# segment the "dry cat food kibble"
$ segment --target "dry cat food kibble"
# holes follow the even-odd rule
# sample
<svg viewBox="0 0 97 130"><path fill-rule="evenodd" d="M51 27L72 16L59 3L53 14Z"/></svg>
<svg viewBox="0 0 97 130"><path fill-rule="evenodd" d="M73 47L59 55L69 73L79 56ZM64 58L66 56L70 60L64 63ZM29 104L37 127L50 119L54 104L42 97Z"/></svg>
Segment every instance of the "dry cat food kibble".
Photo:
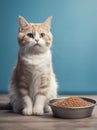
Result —
<svg viewBox="0 0 97 130"><path fill-rule="evenodd" d="M92 103L84 100L84 99L77 97L71 97L67 98L61 101L55 102L53 104L54 106L67 107L79 107L88 106L92 105Z"/></svg>

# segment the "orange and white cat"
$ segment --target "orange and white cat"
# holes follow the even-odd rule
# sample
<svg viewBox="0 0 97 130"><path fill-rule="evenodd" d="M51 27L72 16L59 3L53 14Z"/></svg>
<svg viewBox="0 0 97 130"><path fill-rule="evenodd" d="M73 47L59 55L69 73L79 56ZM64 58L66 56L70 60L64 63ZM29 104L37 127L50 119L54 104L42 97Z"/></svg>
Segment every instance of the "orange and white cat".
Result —
<svg viewBox="0 0 97 130"><path fill-rule="evenodd" d="M57 85L58 87L56 80L55 75L53 71L52 62L52 57L50 48L52 45L52 35L50 31L52 17L49 17L45 22L41 23L28 23L21 15L19 18L19 29L18 36L19 50L17 62L15 67L13 73L11 81L9 88L10 97L10 101L12 105L14 113L15 112L22 112L23 115L33 115L31 114L37 115L41 115L45 112L51 111L48 105L48 101L54 98L56 98L57 94Z"/></svg>

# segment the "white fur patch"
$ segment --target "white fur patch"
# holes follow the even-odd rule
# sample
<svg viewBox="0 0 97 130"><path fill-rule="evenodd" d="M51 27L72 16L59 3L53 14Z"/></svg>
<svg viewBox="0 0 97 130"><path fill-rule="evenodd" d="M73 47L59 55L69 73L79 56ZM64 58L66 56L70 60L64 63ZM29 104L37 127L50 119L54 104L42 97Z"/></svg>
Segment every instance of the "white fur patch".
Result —
<svg viewBox="0 0 97 130"><path fill-rule="evenodd" d="M36 33L35 38L38 39L40 38L39 34L36 30Z"/></svg>
<svg viewBox="0 0 97 130"><path fill-rule="evenodd" d="M47 63L51 58L50 50L49 52L48 50L46 53L38 55L31 55L33 56L30 55L22 56L22 60L23 60L29 64L32 65L37 65L44 62L45 63Z"/></svg>

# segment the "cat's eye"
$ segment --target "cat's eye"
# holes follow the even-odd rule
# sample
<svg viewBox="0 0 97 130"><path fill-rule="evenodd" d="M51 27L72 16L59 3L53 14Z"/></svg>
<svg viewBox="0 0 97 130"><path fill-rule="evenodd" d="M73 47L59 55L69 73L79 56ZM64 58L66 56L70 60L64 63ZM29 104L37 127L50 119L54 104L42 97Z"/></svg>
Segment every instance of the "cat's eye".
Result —
<svg viewBox="0 0 97 130"><path fill-rule="evenodd" d="M41 33L40 36L40 37L44 37L45 35L45 33Z"/></svg>
<svg viewBox="0 0 97 130"><path fill-rule="evenodd" d="M28 33L27 36L31 38L34 38L34 35L32 33Z"/></svg>

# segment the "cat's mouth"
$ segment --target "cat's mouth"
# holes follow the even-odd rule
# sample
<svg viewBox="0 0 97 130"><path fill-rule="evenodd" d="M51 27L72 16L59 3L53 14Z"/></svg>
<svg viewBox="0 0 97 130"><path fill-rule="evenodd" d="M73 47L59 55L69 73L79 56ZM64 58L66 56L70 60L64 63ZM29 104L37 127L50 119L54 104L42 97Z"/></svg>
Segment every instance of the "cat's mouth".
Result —
<svg viewBox="0 0 97 130"><path fill-rule="evenodd" d="M37 47L41 47L41 45L37 43L34 45L34 47L39 46Z"/></svg>

